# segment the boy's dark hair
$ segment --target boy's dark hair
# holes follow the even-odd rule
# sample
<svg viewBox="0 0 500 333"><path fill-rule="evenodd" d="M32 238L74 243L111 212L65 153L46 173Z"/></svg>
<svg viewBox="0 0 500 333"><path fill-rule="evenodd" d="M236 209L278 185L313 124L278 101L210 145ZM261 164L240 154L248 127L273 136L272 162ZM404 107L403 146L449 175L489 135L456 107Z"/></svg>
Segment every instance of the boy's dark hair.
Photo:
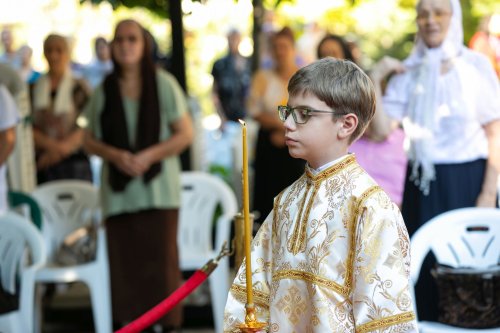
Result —
<svg viewBox="0 0 500 333"><path fill-rule="evenodd" d="M302 68L293 75L288 84L288 91L290 96L296 96L300 94L312 94L325 103L334 110L355 114L358 119L358 125L349 140L349 144L358 138L362 134L372 118L375 112L376 104L375 90L371 80L357 65L350 61L336 59L332 57L327 57L316 61Z"/></svg>

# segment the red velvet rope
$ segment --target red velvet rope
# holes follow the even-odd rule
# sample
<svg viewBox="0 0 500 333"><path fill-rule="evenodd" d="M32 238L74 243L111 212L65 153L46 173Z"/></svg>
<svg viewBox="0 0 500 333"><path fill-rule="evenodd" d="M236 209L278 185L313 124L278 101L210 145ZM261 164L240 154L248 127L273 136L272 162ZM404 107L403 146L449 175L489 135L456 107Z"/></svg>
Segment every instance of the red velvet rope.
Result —
<svg viewBox="0 0 500 333"><path fill-rule="evenodd" d="M154 307L132 322L114 333L139 333L153 324L167 313L202 283L204 282L210 273L207 273L202 270L197 270L184 284L168 297Z"/></svg>

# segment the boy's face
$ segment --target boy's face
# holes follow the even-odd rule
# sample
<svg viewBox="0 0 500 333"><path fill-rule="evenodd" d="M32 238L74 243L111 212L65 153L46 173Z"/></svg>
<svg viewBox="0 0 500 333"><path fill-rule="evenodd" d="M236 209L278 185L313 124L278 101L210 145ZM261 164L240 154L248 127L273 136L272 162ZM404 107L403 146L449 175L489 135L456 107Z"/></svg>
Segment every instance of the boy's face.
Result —
<svg viewBox="0 0 500 333"><path fill-rule="evenodd" d="M345 154L343 147L339 140L338 134L342 127L343 121L341 116L334 118L333 113L312 113L306 124L296 124L291 114L284 123L285 129L285 141L291 156L295 158L300 158L306 160L312 168L317 168ZM304 107L308 109L326 111L340 111L338 110L332 110L327 104L311 94L300 94L296 96L290 96L288 102L288 106L293 107Z"/></svg>

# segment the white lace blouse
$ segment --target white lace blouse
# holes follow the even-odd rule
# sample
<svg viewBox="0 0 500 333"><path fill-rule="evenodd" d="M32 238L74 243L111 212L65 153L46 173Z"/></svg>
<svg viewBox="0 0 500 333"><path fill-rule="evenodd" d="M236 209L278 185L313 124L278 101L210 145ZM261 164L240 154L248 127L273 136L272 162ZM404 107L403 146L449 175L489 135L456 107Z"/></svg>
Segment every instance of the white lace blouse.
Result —
<svg viewBox="0 0 500 333"><path fill-rule="evenodd" d="M488 143L483 126L496 119L500 119L500 91L498 79L486 57L469 49L465 49L462 55L456 58L451 69L439 77L436 96L438 104L434 116L434 128L430 129L433 144L430 148L430 159L435 164L460 163L488 157ZM404 73L394 76L389 83L383 100L384 110L392 117L403 122L406 134L415 129L408 125L408 104L416 77L416 69L409 69Z"/></svg>

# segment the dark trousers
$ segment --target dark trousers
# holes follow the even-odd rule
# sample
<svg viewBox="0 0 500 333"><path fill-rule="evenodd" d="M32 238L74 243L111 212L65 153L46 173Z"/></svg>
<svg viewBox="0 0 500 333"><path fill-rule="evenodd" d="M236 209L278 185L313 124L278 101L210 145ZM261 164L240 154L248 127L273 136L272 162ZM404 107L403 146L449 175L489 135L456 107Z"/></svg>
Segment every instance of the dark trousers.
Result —
<svg viewBox="0 0 500 333"><path fill-rule="evenodd" d="M476 200L481 190L485 172L486 162L483 158L475 161L458 164L435 164L436 180L431 182L429 195L425 196L408 177L411 172L411 162L408 167L403 200L402 214L409 233L410 237L425 223L439 214L455 209L475 206ZM430 253L423 262L419 279L415 287L416 301L419 320L438 321L438 289L434 279L430 273L436 262L434 254Z"/></svg>

